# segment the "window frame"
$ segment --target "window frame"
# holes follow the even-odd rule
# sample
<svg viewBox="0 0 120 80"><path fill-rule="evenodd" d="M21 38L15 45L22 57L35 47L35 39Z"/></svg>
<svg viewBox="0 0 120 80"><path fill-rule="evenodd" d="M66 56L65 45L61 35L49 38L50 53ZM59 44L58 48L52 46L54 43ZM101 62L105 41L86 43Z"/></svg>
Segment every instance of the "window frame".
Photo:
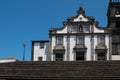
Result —
<svg viewBox="0 0 120 80"><path fill-rule="evenodd" d="M77 44L80 45L84 45L85 43L85 39L83 35L79 35L81 36L77 36Z"/></svg>
<svg viewBox="0 0 120 80"><path fill-rule="evenodd" d="M78 26L77 25L73 25L71 28L73 29L70 30L74 33L76 33L78 29Z"/></svg>
<svg viewBox="0 0 120 80"><path fill-rule="evenodd" d="M106 53L98 53L97 56L97 60L99 61L103 60L107 60L106 55Z"/></svg>
<svg viewBox="0 0 120 80"><path fill-rule="evenodd" d="M56 39L56 44L59 45L63 45L63 36L57 36Z"/></svg>
<svg viewBox="0 0 120 80"><path fill-rule="evenodd" d="M38 61L43 61L43 57L38 57Z"/></svg>
<svg viewBox="0 0 120 80"><path fill-rule="evenodd" d="M61 53L56 53L55 56L55 61L64 61L64 55Z"/></svg>
<svg viewBox="0 0 120 80"><path fill-rule="evenodd" d="M43 49L45 45L45 42L40 42L40 49Z"/></svg>
<svg viewBox="0 0 120 80"><path fill-rule="evenodd" d="M90 32L90 25L85 25L83 29L84 32L87 33L85 32Z"/></svg>
<svg viewBox="0 0 120 80"><path fill-rule="evenodd" d="M105 45L105 35L98 35L97 38L97 44L100 45Z"/></svg>
<svg viewBox="0 0 120 80"><path fill-rule="evenodd" d="M117 6L115 12L116 15L120 15L120 9L119 11L120 7L120 6Z"/></svg>

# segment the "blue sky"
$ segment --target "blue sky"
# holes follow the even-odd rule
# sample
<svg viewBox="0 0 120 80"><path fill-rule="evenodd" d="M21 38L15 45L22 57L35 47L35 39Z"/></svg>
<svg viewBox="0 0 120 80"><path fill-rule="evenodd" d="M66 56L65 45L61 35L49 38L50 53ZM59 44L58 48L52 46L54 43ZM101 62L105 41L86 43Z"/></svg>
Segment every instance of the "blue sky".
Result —
<svg viewBox="0 0 120 80"><path fill-rule="evenodd" d="M87 16L93 16L97 22L98 20L99 22L99 26L107 26L107 16L106 16L109 0L0 0L0 58L14 57L20 59L18 60L22 60L23 54L23 44L25 41L27 45L26 48L26 60L30 60L31 56L31 40L44 40L49 39L48 31L52 25L52 27L60 27L64 26L62 24L63 21L66 21L67 18L71 16L76 16L77 13L76 13L79 8L81 3L83 3L82 4Z"/></svg>

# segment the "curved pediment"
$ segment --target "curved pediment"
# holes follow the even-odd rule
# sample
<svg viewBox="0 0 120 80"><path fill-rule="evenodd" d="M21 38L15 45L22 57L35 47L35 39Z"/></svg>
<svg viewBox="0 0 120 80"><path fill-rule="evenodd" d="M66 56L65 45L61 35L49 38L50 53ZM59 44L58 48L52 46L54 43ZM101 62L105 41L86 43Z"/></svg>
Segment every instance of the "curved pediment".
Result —
<svg viewBox="0 0 120 80"><path fill-rule="evenodd" d="M81 6L77 12L77 15L74 17L68 17L67 21L68 19L68 22L94 22L94 18L92 17L87 16L85 15L85 11Z"/></svg>
<svg viewBox="0 0 120 80"><path fill-rule="evenodd" d="M73 19L73 22L88 22L89 19L85 17L81 14L82 15L80 15L76 18Z"/></svg>
<svg viewBox="0 0 120 80"><path fill-rule="evenodd" d="M64 27L60 28L57 28L50 30L51 35L52 34L62 34L60 33L64 34L69 33L74 33L72 34L77 33L104 33L105 32L105 28L100 28L98 27L98 23L94 21L96 20L92 17L87 16L85 15L85 11L81 6L77 12L77 15L74 17L70 17L66 20L68 21L63 22Z"/></svg>

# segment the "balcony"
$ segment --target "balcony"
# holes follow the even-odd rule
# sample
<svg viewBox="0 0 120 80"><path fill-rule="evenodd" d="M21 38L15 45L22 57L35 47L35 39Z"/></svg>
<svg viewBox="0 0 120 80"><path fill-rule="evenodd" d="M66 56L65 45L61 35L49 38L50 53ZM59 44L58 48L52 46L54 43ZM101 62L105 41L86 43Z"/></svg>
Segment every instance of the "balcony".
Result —
<svg viewBox="0 0 120 80"><path fill-rule="evenodd" d="M105 45L100 44L96 46L96 49L107 49L107 46Z"/></svg>
<svg viewBox="0 0 120 80"><path fill-rule="evenodd" d="M98 45L97 45L95 50L97 51L95 52L101 52L99 53L105 52L106 54L107 50L107 46L105 45L100 44Z"/></svg>
<svg viewBox="0 0 120 80"><path fill-rule="evenodd" d="M86 48L85 44L76 44L75 48L74 46L74 51L75 51L78 52L76 51L85 52L87 50L87 46Z"/></svg>
<svg viewBox="0 0 120 80"><path fill-rule="evenodd" d="M62 45L56 45L53 50L54 53L65 53L65 47Z"/></svg>

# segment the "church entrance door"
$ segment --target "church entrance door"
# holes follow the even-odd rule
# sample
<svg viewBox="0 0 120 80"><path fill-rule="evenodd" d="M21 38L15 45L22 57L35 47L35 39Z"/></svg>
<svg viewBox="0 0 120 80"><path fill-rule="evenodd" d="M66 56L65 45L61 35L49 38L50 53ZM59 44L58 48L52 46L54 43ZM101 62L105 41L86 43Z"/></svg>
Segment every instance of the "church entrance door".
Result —
<svg viewBox="0 0 120 80"><path fill-rule="evenodd" d="M85 60L85 52L76 52L76 61L83 60Z"/></svg>

